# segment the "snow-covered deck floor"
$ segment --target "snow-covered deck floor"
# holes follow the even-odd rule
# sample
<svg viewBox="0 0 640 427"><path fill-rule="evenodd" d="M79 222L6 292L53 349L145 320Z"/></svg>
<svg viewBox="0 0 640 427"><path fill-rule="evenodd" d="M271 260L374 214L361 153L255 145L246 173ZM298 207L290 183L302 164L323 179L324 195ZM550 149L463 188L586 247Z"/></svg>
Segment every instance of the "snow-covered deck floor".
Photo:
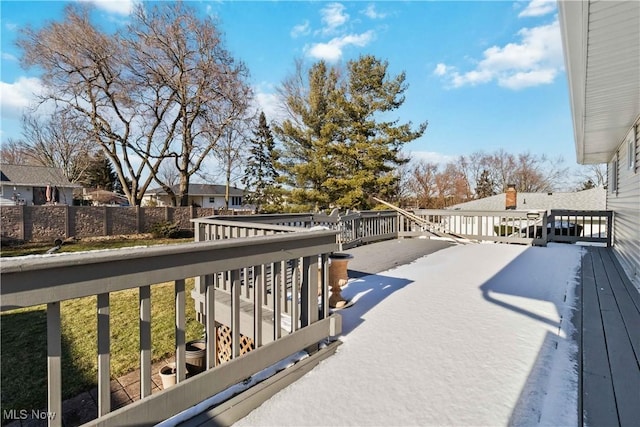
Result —
<svg viewBox="0 0 640 427"><path fill-rule="evenodd" d="M577 300L575 294L584 247L551 243L547 248L496 244L471 244L448 247L413 262L388 271L351 280L342 295L357 302L343 312L343 344L335 355L241 420L236 425L321 425L325 426L342 425L578 425L578 336L572 322Z"/></svg>

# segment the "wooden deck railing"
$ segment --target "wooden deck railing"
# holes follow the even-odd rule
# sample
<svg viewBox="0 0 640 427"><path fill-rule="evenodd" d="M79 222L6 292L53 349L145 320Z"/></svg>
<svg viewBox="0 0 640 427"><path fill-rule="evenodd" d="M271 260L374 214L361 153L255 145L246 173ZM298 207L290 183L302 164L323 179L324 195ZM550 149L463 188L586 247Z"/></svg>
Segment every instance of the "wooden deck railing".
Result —
<svg viewBox="0 0 640 427"><path fill-rule="evenodd" d="M290 232L319 225L339 231L338 240L340 250L348 249L361 244L401 237L431 236L435 233L477 241L543 245L550 241L559 242L599 242L611 247L612 211L552 210L548 213L543 210L468 211L443 209L437 210L419 209L410 212L423 221L407 217L390 210L353 212L342 215L331 216L323 214L287 214L222 217L193 220L197 223L210 223L204 232L209 234L211 239ZM243 224L233 226L239 221Z"/></svg>
<svg viewBox="0 0 640 427"><path fill-rule="evenodd" d="M548 219L549 241L562 242L595 242L606 243L607 248L612 245L612 235L613 211L607 211L565 210L552 210Z"/></svg>
<svg viewBox="0 0 640 427"><path fill-rule="evenodd" d="M496 211L427 210L414 210L413 214L424 219L425 223L418 223L404 218L400 219L399 237L413 237L434 232L447 233L453 236L478 241L489 241L509 243L544 245L548 242L599 242L611 247L612 211L551 210L549 214L545 211L518 211L514 210Z"/></svg>
<svg viewBox="0 0 640 427"><path fill-rule="evenodd" d="M428 226L406 221L402 223L403 229L400 230L400 236L409 237L421 235L427 232L445 233L460 238L479 241L492 241L497 242L542 245L546 245L546 225L547 215L545 211L517 211L513 210L497 211L430 210L413 210L413 214L424 219ZM538 233L533 231L538 226Z"/></svg>
<svg viewBox="0 0 640 427"><path fill-rule="evenodd" d="M300 350L312 348L325 338L339 333L340 324L339 315L329 315L326 264L327 255L337 249L335 231L314 231L267 236L248 237L175 245L39 257L4 259L0 268L2 283L0 290L2 312L44 304L47 308L48 411L57 415L48 422L55 427L62 424L62 404L61 347L62 333L60 307L61 301L97 295L98 419L90 424L108 426L133 425L153 425L195 405ZM141 400L112 412L110 398L110 293L126 289L138 289L140 314L138 327L140 338L140 368ZM151 287L169 281L175 284L175 353L178 384L151 396ZM207 371L186 379L185 340L185 280L196 276L204 283L206 326ZM229 277L228 295L232 336L232 361L216 366L215 323L215 309L218 298L227 296L217 290L214 277ZM239 358L240 320L248 303L255 319L252 334L256 348ZM282 312L281 297L286 282L291 283L293 291L289 313ZM278 266L293 264L293 277L288 277ZM262 331L266 324L261 320L273 316L271 331ZM291 326L282 327L286 316ZM262 340L264 335L272 337L267 343ZM318 299L318 282L322 288Z"/></svg>
<svg viewBox="0 0 640 427"><path fill-rule="evenodd" d="M319 213L297 214L282 214L235 216L219 216L193 220L199 229L203 240L209 240L242 236L275 234L298 231L319 226L338 231L338 240L339 250L345 250L366 243L394 238L398 238L398 215L393 211L363 211L334 216Z"/></svg>

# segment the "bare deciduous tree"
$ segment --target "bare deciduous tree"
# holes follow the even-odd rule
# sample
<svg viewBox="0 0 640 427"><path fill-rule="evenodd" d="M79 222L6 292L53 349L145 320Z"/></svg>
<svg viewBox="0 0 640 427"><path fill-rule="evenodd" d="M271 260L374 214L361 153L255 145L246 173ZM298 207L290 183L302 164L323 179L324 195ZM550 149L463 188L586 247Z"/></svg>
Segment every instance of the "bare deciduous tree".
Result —
<svg viewBox="0 0 640 427"><path fill-rule="evenodd" d="M251 118L246 118L248 119L235 121L232 125L227 127L227 131L221 140L217 144L213 151L214 156L222 167L224 173L225 191L225 208L229 210L230 192L232 181L236 181L241 179L244 171L243 168L249 152L250 136Z"/></svg>
<svg viewBox="0 0 640 427"><path fill-rule="evenodd" d="M414 195L417 207L422 208L429 208L433 207L433 200L437 197L436 176L438 172L438 165L424 160L421 160L414 165L411 171L411 178L408 185Z"/></svg>
<svg viewBox="0 0 640 427"><path fill-rule="evenodd" d="M245 65L236 62L223 47L219 33L211 19L198 19L192 9L180 2L175 4L161 3L147 10L142 2L136 7L129 26L120 31L108 34L99 30L89 19L89 8L85 5L68 5L63 22L50 23L38 31L28 28L23 30L18 43L24 52L22 63L27 66L37 66L43 71L42 80L49 89L42 97L42 101L51 100L83 122L92 140L102 148L111 161L130 203L139 205L145 191L154 180L163 183L157 173L164 159L171 157L180 175L179 197L183 206L187 204L189 178L196 173L224 132L226 126L238 116L242 116L250 102L250 89L244 81L247 75Z"/></svg>
<svg viewBox="0 0 640 427"><path fill-rule="evenodd" d="M181 2L165 4L146 10L141 6L137 6L130 30L135 35L132 46L134 68L139 70L140 76L160 93L164 93L171 109L169 113L170 119L162 131L169 148L167 154L173 158L180 177L178 195L180 205L185 206L188 201L188 189L190 178L199 171L202 165L235 121L243 118L250 104L252 95L250 87L246 82L248 72L244 64L235 60L223 45L220 32L211 18L198 19L194 11Z"/></svg>
<svg viewBox="0 0 640 427"><path fill-rule="evenodd" d="M25 153L22 141L10 138L0 146L0 162L5 164L22 165L27 165L31 160Z"/></svg>
<svg viewBox="0 0 640 427"><path fill-rule="evenodd" d="M605 185L607 180L606 164L592 164L588 165L583 165L579 166L576 172L576 177L579 182L577 186L578 189L584 189L596 187L601 187Z"/></svg>
<svg viewBox="0 0 640 427"><path fill-rule="evenodd" d="M70 182L77 182L87 168L91 157L99 147L93 143L74 117L64 111L56 111L53 115L47 118L41 119L34 113L27 113L22 116L22 134L23 138L20 142L23 148L25 155L32 159L33 163L45 166L59 168Z"/></svg>
<svg viewBox="0 0 640 427"><path fill-rule="evenodd" d="M439 165L423 161L413 164L411 177L409 184L417 205L423 208L441 208L464 202L475 197L483 197L504 192L508 184L514 184L519 192L541 192L554 190L563 183L563 178L567 173L567 168L563 167L562 160L550 160L545 156L538 156L528 153L514 155L503 150L488 154L479 151L468 156L461 156L454 162L449 162L442 169ZM477 194L482 187L482 194ZM483 185L479 186L480 181Z"/></svg>
<svg viewBox="0 0 640 427"><path fill-rule="evenodd" d="M153 154L135 144L140 118L135 97L135 86L123 61L128 56L123 44L123 37L120 33L108 34L99 31L90 21L88 8L74 5L66 7L64 21L50 23L38 31L28 28L23 30L18 45L25 51L21 62L27 66L37 66L43 71L42 80L48 89L41 97L42 101L52 100L59 106L83 121L92 139L100 145L112 163L127 197L132 205L138 205L145 190L151 181L151 177L143 178L148 165L159 165L160 159L156 158L154 164L150 159ZM129 176L131 185L126 185Z"/></svg>

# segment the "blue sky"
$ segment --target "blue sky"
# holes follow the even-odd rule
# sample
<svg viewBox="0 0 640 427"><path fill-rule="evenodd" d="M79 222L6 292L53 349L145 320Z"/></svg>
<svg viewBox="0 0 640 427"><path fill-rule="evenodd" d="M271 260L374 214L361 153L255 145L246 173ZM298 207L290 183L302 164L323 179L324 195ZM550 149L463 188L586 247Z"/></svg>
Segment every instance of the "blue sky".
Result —
<svg viewBox="0 0 640 427"><path fill-rule="evenodd" d="M247 64L258 101L270 120L276 116L275 88L293 71L296 57L310 63L322 59L338 64L367 53L389 61L390 73L406 72L408 87L405 104L394 114L401 122L412 121L415 125L427 119L429 127L423 136L406 147L413 156L436 161L444 161L477 151L491 152L501 148L514 154L525 152L563 157L567 166L576 165L568 94L555 1L377 1L336 2L322 1L194 1L188 3L200 12L218 17L228 50ZM29 104L40 84L36 70L22 70L19 64L20 51L15 46L17 31L26 24L37 28L49 20L61 19L65 1L2 1L1 6L1 141L20 136L19 118L23 107ZM94 20L113 29L126 22L134 1L84 0L96 4Z"/></svg>

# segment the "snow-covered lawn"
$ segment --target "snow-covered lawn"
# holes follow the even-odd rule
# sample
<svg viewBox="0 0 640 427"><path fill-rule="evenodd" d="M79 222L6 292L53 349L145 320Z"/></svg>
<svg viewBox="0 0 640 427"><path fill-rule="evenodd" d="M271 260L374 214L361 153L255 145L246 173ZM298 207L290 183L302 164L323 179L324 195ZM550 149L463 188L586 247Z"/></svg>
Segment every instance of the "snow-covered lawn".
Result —
<svg viewBox="0 0 640 427"><path fill-rule="evenodd" d="M343 311L343 344L336 353L295 383L283 390L239 422L238 426L333 425L378 426L438 425L463 426L539 425L577 425L577 350L571 316L575 303L574 291L582 253L580 246L551 244L547 248L497 244L470 244L453 246L387 272L350 281L343 291L343 296L357 300L353 306Z"/></svg>

